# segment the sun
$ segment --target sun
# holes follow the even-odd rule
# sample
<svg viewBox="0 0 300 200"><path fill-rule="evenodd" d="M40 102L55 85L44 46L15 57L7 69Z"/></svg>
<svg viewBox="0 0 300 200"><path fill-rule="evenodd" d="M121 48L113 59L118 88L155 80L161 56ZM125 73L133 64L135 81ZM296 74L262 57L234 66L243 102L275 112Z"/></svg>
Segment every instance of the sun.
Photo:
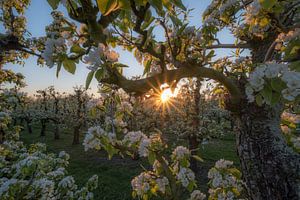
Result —
<svg viewBox="0 0 300 200"><path fill-rule="evenodd" d="M160 97L162 102L165 103L170 100L171 97L174 97L174 95L170 88L166 88L168 89L164 89L161 94Z"/></svg>

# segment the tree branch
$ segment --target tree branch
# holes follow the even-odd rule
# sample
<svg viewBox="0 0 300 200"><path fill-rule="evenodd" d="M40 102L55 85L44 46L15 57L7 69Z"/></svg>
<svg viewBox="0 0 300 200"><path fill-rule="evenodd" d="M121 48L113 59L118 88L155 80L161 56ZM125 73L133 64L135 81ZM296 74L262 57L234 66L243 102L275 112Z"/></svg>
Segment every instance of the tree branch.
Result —
<svg viewBox="0 0 300 200"><path fill-rule="evenodd" d="M179 81L183 78L193 77L208 78L212 79L223 84L231 95L233 103L239 103L241 97L241 93L236 85L233 80L227 77L222 73L210 68L203 67L202 65L189 63L182 63L182 67L173 70L169 70L164 73L157 74L153 76L136 80L130 80L121 75L120 73L115 70L110 72L112 78L100 80L103 82L110 84L115 84L122 88L129 93L134 93L138 95L144 94L151 89L155 89L155 90L159 88L161 84L166 83L170 85L175 81Z"/></svg>
<svg viewBox="0 0 300 200"><path fill-rule="evenodd" d="M251 45L247 44L218 44L214 45L211 45L204 48L209 49L213 49L222 48L224 49L229 48L233 49L237 48L250 49L251 47Z"/></svg>

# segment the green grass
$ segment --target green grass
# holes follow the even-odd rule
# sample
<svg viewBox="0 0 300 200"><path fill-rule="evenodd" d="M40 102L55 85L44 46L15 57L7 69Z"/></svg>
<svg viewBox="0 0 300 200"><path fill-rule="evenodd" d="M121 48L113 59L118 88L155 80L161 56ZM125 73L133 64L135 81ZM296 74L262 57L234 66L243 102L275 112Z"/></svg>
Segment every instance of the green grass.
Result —
<svg viewBox="0 0 300 200"><path fill-rule="evenodd" d="M49 152L57 153L63 150L70 154L70 164L68 168L69 175L73 175L78 185L84 184L92 175L97 174L99 178L99 187L94 192L96 200L127 200L131 199L131 187L130 183L133 177L139 174L143 170L141 165L147 167L147 163L142 160L133 160L130 158L123 158L116 156L111 160L108 160L105 152L84 151L83 145L72 145L72 140L73 138L72 131L68 130L62 131L60 140L54 140L54 135L50 126L47 131L45 137L40 137L39 133L40 129L39 126L34 126L32 135L25 131L21 135L21 139L27 144L42 142L47 144L47 148ZM212 167L216 161L222 158L234 161L234 163L238 168L239 164L238 157L236 156L234 135L227 135L219 139L213 139L207 145L202 145L201 152L201 156L204 160L204 162L199 164L201 168L199 177L198 178L200 188L205 192L207 189L207 175L208 169Z"/></svg>

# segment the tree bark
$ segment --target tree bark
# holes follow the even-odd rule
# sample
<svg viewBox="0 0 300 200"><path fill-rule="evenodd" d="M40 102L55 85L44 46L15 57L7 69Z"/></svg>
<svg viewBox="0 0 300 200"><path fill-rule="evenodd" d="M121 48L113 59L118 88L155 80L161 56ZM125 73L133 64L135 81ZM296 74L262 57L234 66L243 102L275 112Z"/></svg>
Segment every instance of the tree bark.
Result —
<svg viewBox="0 0 300 200"><path fill-rule="evenodd" d="M32 127L29 121L26 121L27 129L29 134L32 134Z"/></svg>
<svg viewBox="0 0 300 200"><path fill-rule="evenodd" d="M200 113L200 109L199 107L201 95L200 96L201 82L201 78L197 78L196 82L196 86L194 90L194 103L193 123L192 122L193 129L193 134L189 135L188 140L189 144L189 148L191 151L191 155L197 155L198 149L200 145L200 141L198 140L199 130L200 119L199 117ZM190 163L190 167L195 174L197 175L199 171L198 162L196 159L192 158L191 157Z"/></svg>
<svg viewBox="0 0 300 200"><path fill-rule="evenodd" d="M60 139L59 125L60 124L55 124L54 135L54 139L56 140Z"/></svg>
<svg viewBox="0 0 300 200"><path fill-rule="evenodd" d="M79 144L79 136L80 132L78 131L80 131L80 127L76 126L74 127L73 136L73 143L72 144L74 145Z"/></svg>
<svg viewBox="0 0 300 200"><path fill-rule="evenodd" d="M188 139L189 147L190 151L191 149L191 155L194 156L192 155L197 155L197 150L199 146L199 141L198 143L197 136L193 134L191 135L189 135ZM196 174L198 174L199 171L198 166L197 160L193 158L191 158L190 163L190 167L192 171Z"/></svg>
<svg viewBox="0 0 300 200"><path fill-rule="evenodd" d="M248 194L250 195L250 199L257 200L296 200L300 199L300 155L295 152L290 148L287 145L280 128L280 116L283 110L281 104L273 107L267 106L259 107L254 104L246 104L237 117L237 123L238 131L236 141L237 139L237 149L240 160L244 181L246 182Z"/></svg>
<svg viewBox="0 0 300 200"><path fill-rule="evenodd" d="M0 144L2 144L4 142L5 132L0 126Z"/></svg>
<svg viewBox="0 0 300 200"><path fill-rule="evenodd" d="M42 121L41 123L42 125L41 129L40 136L43 137L47 134L45 133L46 129L46 123Z"/></svg>

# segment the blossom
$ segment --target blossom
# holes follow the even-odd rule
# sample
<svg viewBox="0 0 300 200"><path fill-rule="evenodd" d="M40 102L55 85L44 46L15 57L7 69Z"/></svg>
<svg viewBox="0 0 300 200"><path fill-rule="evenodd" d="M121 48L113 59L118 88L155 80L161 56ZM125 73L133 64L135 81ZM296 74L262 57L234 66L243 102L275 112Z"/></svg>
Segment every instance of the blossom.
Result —
<svg viewBox="0 0 300 200"><path fill-rule="evenodd" d="M150 146L151 140L148 138L143 138L140 143L138 150L140 156L143 157L147 157L149 153L148 147Z"/></svg>
<svg viewBox="0 0 300 200"><path fill-rule="evenodd" d="M131 185L134 191L136 191L137 195L140 196L141 196L146 193L150 190L150 186L151 176L149 173L145 172L143 172L138 176L134 178L131 182Z"/></svg>
<svg viewBox="0 0 300 200"><path fill-rule="evenodd" d="M268 78L273 78L277 77L281 70L285 67L287 66L285 64L269 63L268 62L267 67L265 71L265 76Z"/></svg>
<svg viewBox="0 0 300 200"><path fill-rule="evenodd" d="M254 102L254 98L255 99L253 94L254 92L253 88L249 86L246 86L245 91L247 98L249 102Z"/></svg>
<svg viewBox="0 0 300 200"><path fill-rule="evenodd" d="M137 132L130 131L132 132L128 132L125 136L122 142L124 143L122 144L128 144L128 146L130 146L141 141L143 139L148 137L141 132L142 131L135 131Z"/></svg>
<svg viewBox="0 0 300 200"><path fill-rule="evenodd" d="M295 89L300 89L300 73L298 72L290 71L286 71L288 72L283 73L282 78L282 80L286 83L288 88L292 90Z"/></svg>
<svg viewBox="0 0 300 200"><path fill-rule="evenodd" d="M102 56L105 48L103 44L99 44L97 48L94 47L90 49L89 53L83 59L83 60L85 63L90 65L89 68L93 68L91 69L96 70L99 66L103 64L103 62L101 58L101 54Z"/></svg>
<svg viewBox="0 0 300 200"><path fill-rule="evenodd" d="M169 185L169 181L168 180L166 177L161 177L163 178L159 178L155 179L155 181L158 187L158 190L162 192L163 193L165 193L166 189L166 185L167 186Z"/></svg>
<svg viewBox="0 0 300 200"><path fill-rule="evenodd" d="M177 180L179 180L183 186L184 187L188 187L189 184L195 180L195 175L193 171L191 169L187 168L181 167L179 171L176 176Z"/></svg>
<svg viewBox="0 0 300 200"><path fill-rule="evenodd" d="M205 193L204 195L200 190L195 190L191 193L190 198L189 200L204 200L206 197Z"/></svg>
<svg viewBox="0 0 300 200"><path fill-rule="evenodd" d="M101 144L100 137L104 135L105 133L103 129L101 127L97 126L95 127L93 127L89 128L87 133L84 139L83 144L86 152L89 149L94 149L99 150L101 148Z"/></svg>
<svg viewBox="0 0 300 200"><path fill-rule="evenodd" d="M173 158L178 159L176 160L180 160L184 158L185 158L185 157L190 155L190 151L185 147L181 146L178 146L172 153Z"/></svg>
<svg viewBox="0 0 300 200"><path fill-rule="evenodd" d="M68 177L64 177L58 184L58 187L65 188L73 188L74 186L75 181L73 177L71 176L66 176Z"/></svg>
<svg viewBox="0 0 300 200"><path fill-rule="evenodd" d="M45 48L41 55L41 57L45 60L47 67L48 65L51 69L54 65L54 59L53 55L56 50L55 50L56 48L54 47L60 47L64 45L65 41L63 38L53 39L48 37L45 43Z"/></svg>
<svg viewBox="0 0 300 200"><path fill-rule="evenodd" d="M106 50L105 55L108 61L113 62L117 62L119 57L119 54L116 52L112 50L111 51L107 51Z"/></svg>
<svg viewBox="0 0 300 200"><path fill-rule="evenodd" d="M232 165L234 163L232 161L228 161L223 159L221 159L216 162L215 167L219 169L223 169L228 167Z"/></svg>

